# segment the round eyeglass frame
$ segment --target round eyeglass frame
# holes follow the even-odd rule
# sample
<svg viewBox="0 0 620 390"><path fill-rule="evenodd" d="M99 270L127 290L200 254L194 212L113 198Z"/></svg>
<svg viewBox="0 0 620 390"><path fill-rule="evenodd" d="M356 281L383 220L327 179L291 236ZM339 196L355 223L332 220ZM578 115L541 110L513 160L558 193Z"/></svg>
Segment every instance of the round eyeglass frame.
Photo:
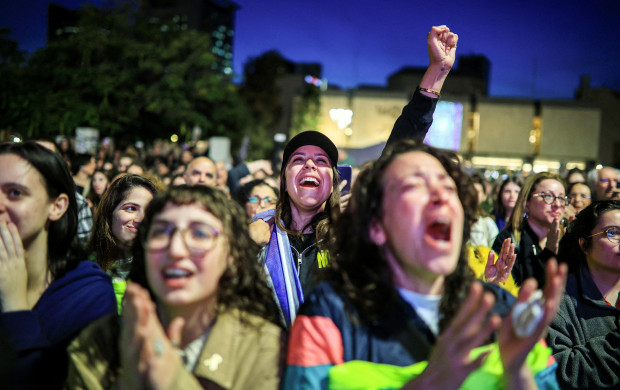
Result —
<svg viewBox="0 0 620 390"><path fill-rule="evenodd" d="M616 235L617 237L618 238L614 239L612 237L611 231L616 230L616 234L618 230L620 230L618 227L609 227L599 232L591 235L585 238L590 238L598 235L605 234L609 242L613 244L620 244L620 236L619 238L617 233Z"/></svg>
<svg viewBox="0 0 620 390"><path fill-rule="evenodd" d="M554 204L556 200L560 200L561 201L561 205L565 207L569 205L570 203L570 198L566 196L557 196L550 194L542 192L533 194L532 193L532 197L541 197L544 203L550 205Z"/></svg>
<svg viewBox="0 0 620 390"><path fill-rule="evenodd" d="M206 239L205 247L197 247L189 244L191 239L188 240L188 235L191 231L190 227L182 229L176 227L172 228L168 234L166 234L167 240L159 246L153 247L149 240L150 230L147 233L142 243L144 247L147 251L160 252L167 250L170 246L173 237L175 233L180 232L182 240L185 246L192 255L203 255L212 249L216 240L222 233L219 229L206 225L212 232L214 234Z"/></svg>

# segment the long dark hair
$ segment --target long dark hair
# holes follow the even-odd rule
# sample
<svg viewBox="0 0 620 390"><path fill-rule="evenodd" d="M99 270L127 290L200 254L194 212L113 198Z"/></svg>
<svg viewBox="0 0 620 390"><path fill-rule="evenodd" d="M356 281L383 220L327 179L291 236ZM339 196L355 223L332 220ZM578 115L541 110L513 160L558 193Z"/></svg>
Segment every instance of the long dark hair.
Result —
<svg viewBox="0 0 620 390"><path fill-rule="evenodd" d="M86 198L91 201L93 207L97 206L101 200L103 196L103 194L100 195L96 193L93 184L95 174L100 173L104 175L108 181L108 188L112 179L112 178L108 171L103 169L99 168L94 171L90 181L88 192Z"/></svg>
<svg viewBox="0 0 620 390"><path fill-rule="evenodd" d="M247 218L244 210L224 193L218 189L201 186L188 187L184 185L171 188L168 192L158 194L151 202L147 208L144 219L138 228L138 236L132 245L133 259L129 279L133 280L151 292L151 296L155 298L147 282L145 267L145 254L144 243L154 217L163 210L166 205L186 205L197 204L212 214L221 221L230 246L230 255L234 260L235 267L227 268L219 280L217 298L219 310L235 309L260 316L282 327L279 310L273 298L273 294L266 280L263 265L256 259L260 248L250 237L247 230Z"/></svg>
<svg viewBox="0 0 620 390"><path fill-rule="evenodd" d="M383 182L384 172L396 158L408 152L419 151L428 153L439 161L456 184L459 198L463 206L465 216L461 252L455 271L446 278L440 306L441 315L440 328L444 329L461 305L474 278L468 264L465 247L477 206L477 199L470 189L470 178L462 169L457 157L454 153L439 150L423 144L410 141L402 141L390 148L375 162L363 169L358 176L349 207L340 215L331 231L330 239L331 253L337 254L332 260L327 276L336 290L345 295L365 320L371 322L388 314L394 308L397 297L397 292L394 285L392 272L380 247L373 243L369 235L369 228L373 220L380 220L382 215L382 205L384 193Z"/></svg>
<svg viewBox="0 0 620 390"><path fill-rule="evenodd" d="M317 213L308 224L298 231L293 230L289 228L292 221L292 212L290 202L290 197L287 190L286 172L286 168L282 169L280 175L280 195L276 204L276 222L279 228L291 235L302 236L304 231L308 228L311 227L315 234L318 245L322 247L325 243L323 239L327 237L330 227L333 218L339 214L340 204L339 176L337 170L337 166L331 166L333 177L331 194L327 200L324 211Z"/></svg>
<svg viewBox="0 0 620 390"><path fill-rule="evenodd" d="M610 211L620 209L620 200L606 200L604 201L593 202L576 215L575 219L570 223L565 234L560 241L558 251L558 259L563 262L567 263L569 267L569 272L573 272L578 271L579 267L586 264L586 253L590 248L592 244L591 234L596 233L592 231L599 221L602 215ZM581 246L579 242L579 238L584 240Z"/></svg>
<svg viewBox="0 0 620 390"><path fill-rule="evenodd" d="M93 228L89 247L95 251L96 260L103 270L107 271L115 261L120 260L124 255L120 247L118 239L112 234L112 220L114 210L117 206L134 188L141 187L145 188L153 194L157 194L158 190L154 183L142 176L130 174L124 174L111 182L95 210Z"/></svg>
<svg viewBox="0 0 620 390"><path fill-rule="evenodd" d="M498 191L495 202L495 207L493 211L493 215L496 219L498 218L505 219L506 213L506 209L502 201L502 194L506 186L510 183L516 183L521 189L523 186L523 182L520 177L514 176L510 176L504 180L501 184ZM516 208L516 202L515 205Z"/></svg>
<svg viewBox="0 0 620 390"><path fill-rule="evenodd" d="M75 192L75 185L66 162L60 156L35 142L28 142L20 143L4 143L0 145L0 155L13 154L25 160L38 171L42 178L49 198L54 199L63 194L67 194L69 201L68 209L58 221L50 221L48 235L48 267L54 279L60 278L76 267L81 259L78 255L78 248L73 248L71 244L76 234L77 228L77 206ZM10 169L10 167L4 167L1 169Z"/></svg>

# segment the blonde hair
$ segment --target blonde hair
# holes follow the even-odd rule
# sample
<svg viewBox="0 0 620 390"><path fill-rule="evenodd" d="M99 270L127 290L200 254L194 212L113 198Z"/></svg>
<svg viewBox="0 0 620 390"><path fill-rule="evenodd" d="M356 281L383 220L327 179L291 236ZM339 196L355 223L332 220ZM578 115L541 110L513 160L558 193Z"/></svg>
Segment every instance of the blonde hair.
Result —
<svg viewBox="0 0 620 390"><path fill-rule="evenodd" d="M513 211L506 225L510 227L514 242L517 246L520 241L521 232L523 228L525 217L525 208L526 204L532 196L537 185L544 180L548 179L557 181L565 187L564 182L558 175L547 172L541 172L528 177L527 177L520 191Z"/></svg>

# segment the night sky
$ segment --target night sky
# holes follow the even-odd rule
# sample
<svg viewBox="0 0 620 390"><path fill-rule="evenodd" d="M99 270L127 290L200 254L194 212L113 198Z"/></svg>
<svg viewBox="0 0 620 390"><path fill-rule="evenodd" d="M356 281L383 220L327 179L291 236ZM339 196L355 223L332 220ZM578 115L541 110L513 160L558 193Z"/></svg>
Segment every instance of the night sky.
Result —
<svg viewBox="0 0 620 390"><path fill-rule="evenodd" d="M404 66L427 66L425 37L432 25L446 24L459 35L457 55L484 54L491 62L490 94L497 97L550 98L571 99L582 75L590 75L592 87L607 87L620 91L620 0L561 1L523 0L517 2L448 0L442 1L386 0L324 0L302 1L270 0L237 0L236 35L234 46L234 69L240 75L248 58L258 56L270 49L276 49L287 59L298 62L320 62L323 66L323 75L331 84L350 89L360 84L386 85L387 76ZM45 45L47 0L0 0L0 25L13 29L11 38L18 41L21 49L30 52ZM80 0L59 0L55 3L71 8L79 8ZM100 5L102 0L91 0Z"/></svg>

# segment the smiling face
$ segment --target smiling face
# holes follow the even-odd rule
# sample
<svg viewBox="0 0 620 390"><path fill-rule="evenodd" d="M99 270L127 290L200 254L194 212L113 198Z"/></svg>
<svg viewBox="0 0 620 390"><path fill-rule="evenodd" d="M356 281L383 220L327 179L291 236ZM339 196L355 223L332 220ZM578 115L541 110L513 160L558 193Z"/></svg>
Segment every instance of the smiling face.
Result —
<svg viewBox="0 0 620 390"><path fill-rule="evenodd" d="M174 307L196 307L202 310L212 306L216 300L219 281L227 266L230 261L228 240L223 232L222 222L216 217L198 204L182 205L167 204L162 211L153 217L150 231L158 226L169 226L168 231L176 230L170 235L170 243L166 249L156 251L146 250L146 273L148 282L159 302L170 309ZM190 253L183 237L179 232L197 226L204 226L221 232L218 236L214 237L211 246L204 254L196 255Z"/></svg>
<svg viewBox="0 0 620 390"><path fill-rule="evenodd" d="M252 202L249 200L246 201L245 206L246 212L249 218L253 218L257 213L271 209L275 208L277 197L274 190L267 185L256 185L251 191L249 197L255 197L256 201ZM268 204L267 201L270 197L271 200Z"/></svg>
<svg viewBox="0 0 620 390"><path fill-rule="evenodd" d="M370 233L371 240L377 245L384 247L384 253L396 279L396 285L422 293L428 293L433 286L442 285L444 278L455 270L459 258L463 236L464 212L454 181L436 158L424 152L415 151L403 154L393 161L386 170L383 179L384 195L382 203L382 216L380 221L375 221L371 224Z"/></svg>
<svg viewBox="0 0 620 390"><path fill-rule="evenodd" d="M512 182L508 182L504 187L502 191L501 198L502 204L506 211L510 212L514 209L516 202L518 196L521 188L518 184Z"/></svg>
<svg viewBox="0 0 620 390"><path fill-rule="evenodd" d="M292 153L285 170L286 190L289 194L291 206L301 212L319 212L323 210L326 202L332 192L333 184L333 172L332 165L327 155L323 149L313 145L307 145L299 148Z"/></svg>
<svg viewBox="0 0 620 390"><path fill-rule="evenodd" d="M589 249L586 252L586 258L589 268L592 273L613 274L620 275L620 244L610 242L605 233L591 237L592 242ZM616 209L605 213L600 217L599 221L590 234L595 234L612 227L620 228L620 210Z"/></svg>
<svg viewBox="0 0 620 390"><path fill-rule="evenodd" d="M565 207L563 203L556 199L554 200L552 204L547 204L543 201L543 197L536 195L538 196L531 196L530 198L526 203L525 209L528 215L528 222L541 228L549 229L555 218L561 218ZM539 182L535 187L531 194L533 195L543 193L555 196L565 196L565 190L563 184L556 180L552 179L546 179Z"/></svg>
<svg viewBox="0 0 620 390"><path fill-rule="evenodd" d="M122 246L129 247L135 238L137 233L137 229L144 217L145 208L153 198L153 194L144 187L139 186L131 189L124 198L115 208L112 215L111 228L113 236L117 239Z"/></svg>
<svg viewBox="0 0 620 390"><path fill-rule="evenodd" d="M92 186L95 193L100 196L104 193L107 188L109 184L108 177L107 179L106 175L101 172L95 172L91 180L92 180Z"/></svg>
<svg viewBox="0 0 620 390"><path fill-rule="evenodd" d="M587 185L583 184L576 184L571 187L569 195L570 199L570 203L573 207L577 213L584 209L586 207L592 202L591 197L591 193L590 189Z"/></svg>
<svg viewBox="0 0 620 390"><path fill-rule="evenodd" d="M24 159L14 154L1 154L0 159L0 184L0 221L15 223L26 251L34 242L38 242L42 245L47 245L47 236L48 232L46 226L49 220L58 220L64 213L64 209L59 216L55 204L49 197L41 174L29 163Z"/></svg>

